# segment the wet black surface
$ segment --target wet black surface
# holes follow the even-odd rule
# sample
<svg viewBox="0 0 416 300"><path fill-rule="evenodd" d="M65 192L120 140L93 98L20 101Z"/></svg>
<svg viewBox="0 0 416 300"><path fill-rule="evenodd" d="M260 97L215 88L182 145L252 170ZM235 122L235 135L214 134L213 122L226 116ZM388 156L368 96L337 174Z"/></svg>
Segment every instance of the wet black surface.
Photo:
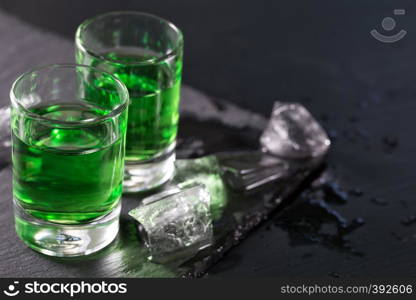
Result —
<svg viewBox="0 0 416 300"><path fill-rule="evenodd" d="M41 27L71 40L76 26L85 18L97 13L117 9L136 9L155 13L173 21L183 29L185 36L185 82L218 97L229 99L248 109L267 115L274 100L298 100L319 117L334 141L328 162L339 186L349 195L345 204L319 198L318 204L298 196L291 211L293 215L297 209L322 216L326 220L324 225L311 222L315 228L324 226L325 238L319 234L312 234L321 242L311 242L303 237L293 243L293 231L274 224L279 221L279 212L231 251L209 272L210 276L313 276L347 277L356 276L415 276L416 224L412 220L416 210L414 196L416 189L414 153L416 149L414 135L416 103L416 88L414 82L416 66L415 54L416 36L411 29L416 27L415 2L410 0L388 1L378 0L352 1L258 1L254 4L248 1L197 1L181 0L169 2L159 0L151 1L99 1L80 2L54 1L29 2L2 0L0 6L34 26ZM403 40L392 44L383 44L373 39L368 32L374 28L384 33L380 22L386 16L395 17L397 24L395 31L404 29L409 32ZM346 245L364 255L356 255L343 248L331 245L333 235L339 241L338 220L330 212L334 211L348 224L360 217L365 221L364 225L343 236L347 241ZM10 62L6 69L9 74L0 84L3 99L7 99L7 88L12 77L22 71L13 61L19 61L21 54L3 44L2 52ZM41 47L29 56L30 63L41 62L45 51ZM202 146L192 156L202 155L204 141L198 137L187 142ZM392 11L396 8L406 8L406 16L393 16ZM220 131L210 126L210 135L217 135ZM22 35L15 35L16 40L22 40Z"/></svg>
<svg viewBox="0 0 416 300"><path fill-rule="evenodd" d="M202 183L206 185L211 193L211 214L213 221L214 238L212 245L195 256L188 256L170 261L166 264L151 263L147 259L148 255L136 223L127 213L138 205L141 199L164 188L145 193L123 195L119 235L111 245L95 254L83 257L71 258L52 258L36 253L25 246L16 236L13 229L11 182L11 166L6 166L0 173L0 189L4 190L4 197L0 202L1 211L0 218L5 225L1 230L10 238L5 240L0 249L1 264L5 266L13 264L15 268L9 269L1 268L0 275L18 277L24 276L61 277L75 276L86 277L201 277L214 265L220 262L227 252L238 245L250 232L267 219L274 210L278 210L285 205L295 210L295 214L280 218L286 223L284 228L290 232L298 229L297 218L308 210L313 212L315 205L311 199L312 210L307 208L300 211L292 203L291 196L305 187L322 171L323 157L298 161L289 161L269 156L267 162L273 162L279 165L283 162L288 165L287 174L281 178L247 191L231 183L230 179L236 179L226 172L221 172L220 168L248 171L259 166L256 160L261 161L266 154L259 151L258 138L260 134L255 124L246 128L253 135L247 134L239 128L239 124L231 125L229 121L222 118L217 106L201 94L193 94L193 105L200 107L210 104L217 114L205 121L200 120L205 116L202 112L194 116L186 112L180 123L181 133L179 139L175 175L169 184L173 185L197 178L202 178ZM355 229L357 222L348 223L321 201L323 212L309 215L310 225L305 232L312 241L315 235L321 236L322 240L344 248L344 236ZM321 191L328 201L340 202L346 201L346 194L336 183L325 177L325 182L314 185L313 193ZM319 224L334 220L337 226L337 236L328 236L317 232ZM185 109L193 90L185 86L182 91L184 96ZM198 157L216 153L193 162L182 160L185 158ZM233 108L224 101L222 112L232 112ZM23 255L32 261L30 266L25 265L21 260ZM220 129L221 134L211 135L212 128ZM271 166L263 164L263 170ZM43 267L48 267L48 272L44 272ZM23 273L21 268L30 268ZM320 219L325 214L326 219ZM245 162L241 165L242 157ZM9 250L14 249L14 253Z"/></svg>
<svg viewBox="0 0 416 300"><path fill-rule="evenodd" d="M323 174L312 186L301 193L297 199L282 211L278 213L274 220L274 225L282 229L288 233L291 246L299 246L312 243L318 244L328 248L334 248L338 250L347 252L354 255L365 255L349 244L348 235L366 223L362 218L358 217L348 221L337 209L336 206L341 205L346 205L349 200L346 193L339 185L332 176L326 176Z"/></svg>

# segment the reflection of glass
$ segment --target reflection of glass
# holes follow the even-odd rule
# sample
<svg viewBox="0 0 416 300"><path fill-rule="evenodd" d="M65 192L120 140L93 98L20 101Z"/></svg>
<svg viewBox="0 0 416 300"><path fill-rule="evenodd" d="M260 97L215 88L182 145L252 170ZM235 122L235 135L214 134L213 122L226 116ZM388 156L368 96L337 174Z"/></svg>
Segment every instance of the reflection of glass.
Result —
<svg viewBox="0 0 416 300"><path fill-rule="evenodd" d="M0 169L6 166L10 163L10 148L11 144L10 137L10 109L7 105L6 107L0 107Z"/></svg>
<svg viewBox="0 0 416 300"><path fill-rule="evenodd" d="M173 175L174 152L178 121L178 111L182 64L182 52L183 42L181 32L171 23L152 15L134 12L116 12L106 14L87 20L79 26L76 36L76 59L78 63L97 67L113 74L125 83L129 91L131 101L129 108L128 125L126 143L126 172L124 184L126 191L135 191L146 190L157 186L168 180ZM101 83L104 88L106 83Z"/></svg>
<svg viewBox="0 0 416 300"><path fill-rule="evenodd" d="M17 79L11 90L12 112L11 122L12 132L13 176L13 192L15 204L16 230L21 239L31 247L48 255L67 256L86 254L94 252L109 244L117 234L122 188L128 93L124 85L112 75L86 66L70 65L54 65L27 72ZM85 89L101 91L97 97L91 98ZM106 90L100 89L99 82L105 78Z"/></svg>
<svg viewBox="0 0 416 300"><path fill-rule="evenodd" d="M210 206L210 210L213 220L218 220L221 216L227 204L228 198L227 194L228 190L222 178L221 174L222 172L215 156L207 156L202 158L192 159L180 159L175 162L176 168L175 175L171 183L180 186L186 186L196 184L203 184L207 189L211 195Z"/></svg>

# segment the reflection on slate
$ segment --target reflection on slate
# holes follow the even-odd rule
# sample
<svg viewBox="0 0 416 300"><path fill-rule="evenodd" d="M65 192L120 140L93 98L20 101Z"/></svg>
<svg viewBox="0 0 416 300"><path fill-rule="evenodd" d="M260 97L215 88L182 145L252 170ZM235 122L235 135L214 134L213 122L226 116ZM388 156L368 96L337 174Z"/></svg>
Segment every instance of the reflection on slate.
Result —
<svg viewBox="0 0 416 300"><path fill-rule="evenodd" d="M0 169L6 166L10 161L11 156L10 149L11 144L10 139L10 111L9 107L1 107L0 110Z"/></svg>
<svg viewBox="0 0 416 300"><path fill-rule="evenodd" d="M230 153L221 153L216 155L221 165L221 172L225 181L229 184L232 189L238 191L250 191L267 183L290 176L291 171L289 162L277 157L260 152L234 152Z"/></svg>
<svg viewBox="0 0 416 300"><path fill-rule="evenodd" d="M283 151L294 151L286 148L278 153L278 157L259 151L224 152L195 159L181 159L176 161L176 172L167 189L173 186L179 187L200 184L205 185L211 196L211 213L214 230L214 240L212 246L201 251L197 255L193 251L189 257L181 256L181 261L176 261L176 266L183 276L201 276L213 264L219 260L224 253L239 242L253 227L257 225L286 198L297 189L300 185L320 164L330 145L328 137L305 108L300 105L284 104L279 103L274 109L269 125L261 137L267 136L270 128L281 133L278 139L274 138L261 139L263 149L270 145L265 143L271 143L282 142L283 137L288 145L295 145L297 152L302 154L301 160L282 158L287 154ZM176 239L183 239L184 241L176 244L188 245L185 241L191 239L183 235L182 224L172 220L169 225L161 224L170 230L164 232L158 231L158 235L174 235ZM165 214L178 213L176 204L170 212L171 205L165 205ZM275 109L289 108L282 119ZM165 261L171 261L172 252L167 248ZM162 190L160 194L162 199L167 190ZM149 241L148 230L143 238ZM298 139L306 139L308 144L304 143ZM140 212L140 205L133 214ZM180 219L185 217L181 215L176 216ZM138 218L143 223L144 217ZM177 249L185 253L184 249ZM139 230L139 235L144 232ZM308 129L303 128L308 125ZM282 134L283 130L287 132Z"/></svg>
<svg viewBox="0 0 416 300"><path fill-rule="evenodd" d="M339 206L347 204L349 197L346 191L341 188L337 183L333 174L326 169L317 179L313 181L310 187L306 188L292 204L280 211L273 222L275 226L279 227L288 232L291 246L310 244L320 244L331 249L335 249L355 255L362 256L363 253L351 245L348 239L348 234L365 224L363 218L355 218L349 221L344 217L334 208L330 204Z"/></svg>

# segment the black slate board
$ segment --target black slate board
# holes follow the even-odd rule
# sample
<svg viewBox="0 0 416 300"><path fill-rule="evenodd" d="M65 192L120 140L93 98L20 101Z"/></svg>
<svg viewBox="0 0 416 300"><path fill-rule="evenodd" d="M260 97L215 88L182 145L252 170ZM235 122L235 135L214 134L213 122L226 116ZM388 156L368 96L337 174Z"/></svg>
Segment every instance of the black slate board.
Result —
<svg viewBox="0 0 416 300"><path fill-rule="evenodd" d="M283 181L273 182L251 193L235 193L231 196L220 220L214 223L214 246L184 263L179 261L163 265L150 262L146 259L147 255L142 241L139 239L135 221L128 215L128 211L138 206L143 195L133 194L123 196L120 234L110 246L98 253L89 256L76 258L51 258L35 252L26 247L15 235L13 225L11 182L11 167L6 167L0 173L0 190L2 197L0 203L0 220L4 239L1 248L0 257L3 265L13 265L13 268L1 268L0 276L21 277L19 276L63 277L197 277L202 275L230 249L241 241L247 233L260 223L290 195L296 190L319 164L321 160L301 162L291 177ZM266 123L262 117L240 109L224 101L220 109L204 95L185 87L183 93L184 103L188 103L190 96L193 104L182 109L183 115L180 122L180 132L178 150L178 158L196 157L222 150L258 150L259 124ZM246 123L236 122L245 118ZM197 107L198 114L192 111Z"/></svg>
<svg viewBox="0 0 416 300"><path fill-rule="evenodd" d="M414 75L416 68L414 53L416 38L411 29L416 26L416 20L413 16L416 3L411 0L399 0L394 2L370 0L356 1L258 1L180 0L126 1L92 0L88 1L52 0L35 1L1 0L0 7L17 16L33 28L42 28L56 33L70 41L77 26L84 19L106 11L131 9L150 12L172 21L184 31L186 41L184 73L184 81L212 95L220 96L267 116L274 100L298 100L319 117L334 139L328 162L336 174L338 182L347 190L362 190L361 196L351 195L345 204L328 204L347 220L362 216L366 224L348 236L349 245L362 252L364 256L357 256L317 241L310 241L279 224L282 214L280 210L222 259L220 263L210 269L209 275L213 277L300 277L331 276L340 278L361 276L392 277L416 276L416 262L414 255L416 248L416 223L406 225L401 222L416 213L415 193L416 189L414 152L416 148L413 129L416 123L413 113L416 109ZM1 14L0 59L2 63L0 88L0 102L8 102L8 85L16 74L27 69L20 63L22 55L26 64L43 63L49 54L52 60L62 55L53 44L54 54L44 50L49 46L31 47L30 38L22 35L21 28ZM385 34L393 34L402 29L409 31L406 37L397 43L385 44L374 39L369 33L374 28ZM384 32L380 22L387 16L396 19L396 28L390 32ZM393 8L406 8L406 16L394 16ZM384 201L384 205L375 204L373 197ZM386 136L397 143L386 142ZM73 55L69 45L68 56ZM0 265L0 269L11 267Z"/></svg>
<svg viewBox="0 0 416 300"><path fill-rule="evenodd" d="M81 258L51 258L35 252L26 247L17 237L14 231L11 186L11 170L9 166L0 171L0 223L3 225L0 230L3 240L0 246L0 277L175 277L182 276L186 277L199 276L222 257L224 253L234 246L252 229L257 225L301 184L310 173L311 169L316 167L319 162L311 162L306 171L302 170L288 182L283 182L279 185L269 185L257 195L247 197L245 205L236 204L226 215L218 232L213 248L184 264L159 265L147 262L145 250L137 234L136 224L126 213L139 204L140 195L129 195L123 197L120 234L114 243L99 253ZM211 98L185 85L182 90L180 132L178 139L178 158L196 157L220 151L241 150L258 150L258 138L267 121L264 117L239 108L225 101ZM31 48L31 51L19 53L19 63L7 68L8 61L3 57L0 62L8 72L1 73L4 78L0 87L0 92L6 95L12 82L20 73L40 64L72 61L72 45L68 41L62 40L50 34L34 31L18 21L5 15L0 15L3 21L14 27L13 35L0 29L1 43L4 51L10 53L17 49ZM233 213L239 213L240 219L234 220ZM1 99L1 104L7 104L6 96ZM279 195L275 195L278 189ZM13 43L8 43L13 39Z"/></svg>

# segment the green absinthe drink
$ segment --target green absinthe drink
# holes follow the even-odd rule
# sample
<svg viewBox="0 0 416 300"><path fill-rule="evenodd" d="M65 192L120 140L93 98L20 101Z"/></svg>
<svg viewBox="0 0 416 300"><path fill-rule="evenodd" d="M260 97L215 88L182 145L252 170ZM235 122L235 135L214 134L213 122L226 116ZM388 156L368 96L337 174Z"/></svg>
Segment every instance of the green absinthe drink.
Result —
<svg viewBox="0 0 416 300"><path fill-rule="evenodd" d="M167 181L173 175L175 154L174 150L178 126L183 43L182 34L174 25L158 17L147 14L135 12L115 12L106 14L87 20L79 26L76 35L76 59L77 63L91 66L109 72L122 81L127 87L130 99L126 140L126 161L124 183L124 191L133 192L148 190L158 186ZM106 85L102 81L101 85L104 90Z"/></svg>
<svg viewBox="0 0 416 300"><path fill-rule="evenodd" d="M28 213L37 218L52 222L64 224L81 224L101 216L109 212L118 204L122 191L123 169L123 144L122 137L115 138L111 137L113 131L111 121L100 125L80 128L64 128L43 126L28 118L21 132L33 132L30 137L20 136L15 127L12 134L13 146L14 196L19 205ZM80 121L86 118L98 118L102 110L96 107L80 104L62 103L58 105L44 106L30 109L38 115L57 121Z"/></svg>
<svg viewBox="0 0 416 300"><path fill-rule="evenodd" d="M128 122L126 138L126 160L134 163L151 159L165 150L174 142L176 138L179 115L180 86L181 80L182 60L174 61L174 66L169 65L169 61L156 62L158 58L152 51L140 48L123 47L101 54L106 60L91 58L89 65L109 71L126 85L129 92L130 102L128 114ZM136 63L156 61L152 63L138 67Z"/></svg>
<svg viewBox="0 0 416 300"><path fill-rule="evenodd" d="M12 159L13 165L13 190L16 233L30 247L45 254L55 256L76 256L89 254L97 251L110 244L116 236L119 228L120 203L124 173L125 137L127 122L128 92L123 83L112 75L90 67L77 65L53 65L36 69L24 74L15 81L10 94L11 100ZM102 89L100 82L105 82L106 88Z"/></svg>

